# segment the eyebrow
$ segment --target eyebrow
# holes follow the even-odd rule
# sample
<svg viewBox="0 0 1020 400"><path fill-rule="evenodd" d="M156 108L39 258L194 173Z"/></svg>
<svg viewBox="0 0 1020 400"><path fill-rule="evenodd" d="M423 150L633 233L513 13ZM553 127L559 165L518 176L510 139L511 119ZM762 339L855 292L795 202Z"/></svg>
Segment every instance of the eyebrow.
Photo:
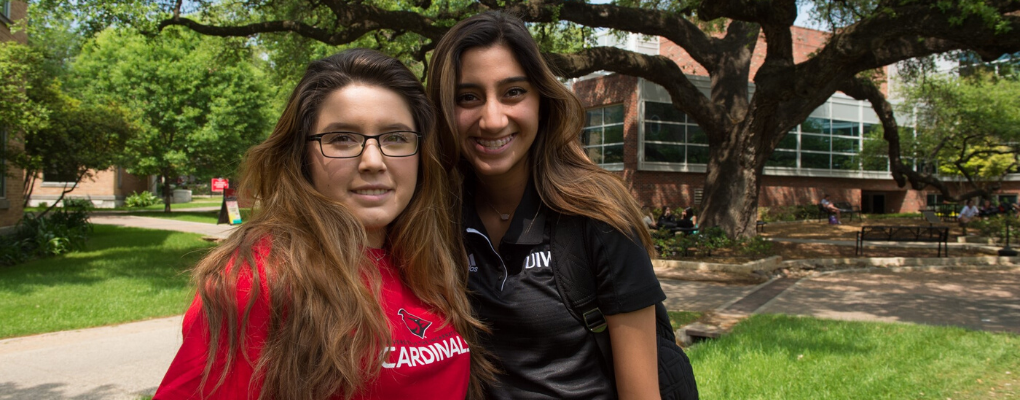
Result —
<svg viewBox="0 0 1020 400"><path fill-rule="evenodd" d="M528 82L529 80L524 76L515 76L506 78L497 82L497 86L501 86L509 83ZM481 85L473 83L463 83L455 85L457 90L466 89L480 89Z"/></svg>
<svg viewBox="0 0 1020 400"><path fill-rule="evenodd" d="M323 132L330 132L345 131L358 132L362 131L361 126L354 124L339 122L335 122L327 125L323 128ZM380 126L380 132L403 131L414 131L414 129L402 123L393 123L391 124Z"/></svg>

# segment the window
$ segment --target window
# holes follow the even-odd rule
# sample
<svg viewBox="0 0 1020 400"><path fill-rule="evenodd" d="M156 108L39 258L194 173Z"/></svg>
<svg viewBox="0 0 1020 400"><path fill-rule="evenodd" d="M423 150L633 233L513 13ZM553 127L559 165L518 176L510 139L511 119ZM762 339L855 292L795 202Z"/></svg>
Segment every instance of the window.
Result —
<svg viewBox="0 0 1020 400"><path fill-rule="evenodd" d="M589 158L596 164L620 164L624 163L623 154L623 128L624 112L623 105L616 105L590 109L586 113L585 127L582 133L581 138L584 149Z"/></svg>
<svg viewBox="0 0 1020 400"><path fill-rule="evenodd" d="M43 183L57 183L61 184L70 183L75 183L78 177L76 169L61 165L50 165L43 168Z"/></svg>
<svg viewBox="0 0 1020 400"><path fill-rule="evenodd" d="M657 162L707 164L709 155L708 138L704 130L688 118L684 113L679 111L670 103L664 103L645 101L644 106L644 161Z"/></svg>
<svg viewBox="0 0 1020 400"><path fill-rule="evenodd" d="M11 23L10 16L10 11L11 5L9 0L0 0L0 21L9 24Z"/></svg>

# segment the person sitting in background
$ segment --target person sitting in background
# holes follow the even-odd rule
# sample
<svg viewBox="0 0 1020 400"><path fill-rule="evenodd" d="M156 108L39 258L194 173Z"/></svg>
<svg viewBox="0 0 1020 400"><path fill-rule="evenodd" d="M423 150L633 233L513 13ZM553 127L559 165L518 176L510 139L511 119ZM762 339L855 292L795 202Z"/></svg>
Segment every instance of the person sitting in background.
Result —
<svg viewBox="0 0 1020 400"><path fill-rule="evenodd" d="M663 210L663 214L659 218L657 223L659 228L664 228L671 229L677 227L677 220L675 215L674 215L670 206L665 206Z"/></svg>
<svg viewBox="0 0 1020 400"><path fill-rule="evenodd" d="M840 212L839 208L834 205L829 199L831 197L827 194L824 194L820 204L824 210L830 213L835 215L836 218L834 224L840 224Z"/></svg>
<svg viewBox="0 0 1020 400"><path fill-rule="evenodd" d="M654 218L653 214L648 206L642 206L641 211L643 221L647 229L653 229L651 230L657 229L657 225Z"/></svg>
<svg viewBox="0 0 1020 400"><path fill-rule="evenodd" d="M973 204L973 200L967 200L964 206L959 213L958 219L961 226L965 226L967 224L972 220L979 215L979 211Z"/></svg>
<svg viewBox="0 0 1020 400"><path fill-rule="evenodd" d="M688 207L683 212L680 219L677 223L678 228L695 228L697 225L696 221L696 217L692 208Z"/></svg>
<svg viewBox="0 0 1020 400"><path fill-rule="evenodd" d="M994 216L999 213L998 207L995 206L990 199L985 199L982 204L982 206L979 211L979 215L984 218Z"/></svg>

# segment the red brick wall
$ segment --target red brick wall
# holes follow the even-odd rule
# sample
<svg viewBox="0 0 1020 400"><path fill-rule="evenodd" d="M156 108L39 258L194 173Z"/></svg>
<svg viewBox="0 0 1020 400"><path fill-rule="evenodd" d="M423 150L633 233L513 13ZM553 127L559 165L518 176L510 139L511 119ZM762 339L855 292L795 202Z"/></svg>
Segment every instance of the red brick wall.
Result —
<svg viewBox="0 0 1020 400"><path fill-rule="evenodd" d="M86 178L65 196L71 198L91 198L95 202L101 201L105 204L96 204L102 207L112 207L116 201L121 201L127 196L133 193L148 190L147 178L143 176L136 176L128 173L119 168L115 167L108 170L95 172L91 178ZM33 187L32 196L33 201L44 201L52 205L54 196L59 196L63 190L63 186L54 186L50 183L45 182L41 179L37 179ZM121 180L118 185L118 173Z"/></svg>
<svg viewBox="0 0 1020 400"><path fill-rule="evenodd" d="M11 32L11 27L0 21L0 42L12 41L13 40L22 43L27 43L27 34L23 29L16 33ZM27 15L27 2L14 0L16 1L11 1L10 8L10 18L12 22L16 23Z"/></svg>

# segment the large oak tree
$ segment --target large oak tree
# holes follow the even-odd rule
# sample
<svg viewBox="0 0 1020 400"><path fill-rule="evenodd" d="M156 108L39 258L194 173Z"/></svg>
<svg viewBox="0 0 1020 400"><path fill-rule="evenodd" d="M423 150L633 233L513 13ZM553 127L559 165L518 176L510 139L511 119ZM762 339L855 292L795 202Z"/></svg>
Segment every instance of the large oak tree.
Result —
<svg viewBox="0 0 1020 400"><path fill-rule="evenodd" d="M932 182L903 164L899 157L898 131L891 106L868 71L912 58L966 49L987 60L1020 50L1020 0L812 0L692 0L668 1L618 0L606 5L574 0L482 0L477 2L417 0L255 0L240 2L133 1L125 3L149 5L142 17L133 16L121 2L106 2L115 6L90 10L93 16L132 21L158 29L176 24L210 36L246 36L289 33L333 45L347 44L366 37L376 37L380 43L414 38L402 51L426 62L426 54L453 22L487 9L506 9L530 22L600 28L662 37L679 45L711 75L711 94L703 95L672 60L611 47L587 47L575 52L550 52L545 55L567 77L577 77L600 70L641 77L664 87L672 97L673 105L694 119L707 133L710 146L701 217L704 225L719 226L734 236L754 235L762 170L782 137L837 91L872 102L881 120L889 145L892 176L902 186L909 182L918 189ZM795 63L791 30L800 5L811 2L817 18L833 30L828 42L806 60ZM752 57L760 35L764 37L766 58L753 78L754 94L748 88Z"/></svg>

